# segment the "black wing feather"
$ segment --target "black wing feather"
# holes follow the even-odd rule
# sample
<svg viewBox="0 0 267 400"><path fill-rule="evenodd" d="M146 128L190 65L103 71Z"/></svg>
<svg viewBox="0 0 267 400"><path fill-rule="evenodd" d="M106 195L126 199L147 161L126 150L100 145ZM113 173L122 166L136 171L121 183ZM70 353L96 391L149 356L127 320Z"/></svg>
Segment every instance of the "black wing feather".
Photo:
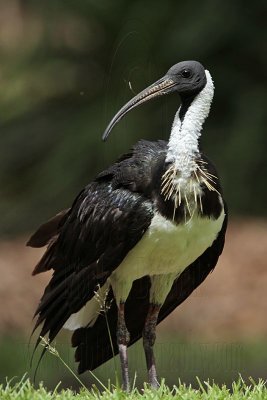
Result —
<svg viewBox="0 0 267 400"><path fill-rule="evenodd" d="M94 204L90 201L90 210L84 211L85 204L81 206L84 201L79 201L71 212L56 242L54 242L37 266L37 272L51 268L55 270L53 276L46 289L36 312L39 316L36 327L45 321L44 325L41 331L42 336L49 332L49 339L53 340L60 329L71 315L81 309L93 296L98 285L102 286L107 278L120 263L129 251L140 239L150 224L152 216L152 210L150 202L138 195L125 190L125 193L115 196L102 183L101 194L95 196L95 207L99 206L99 196L108 209L99 210L98 219L93 219L91 209ZM85 220L76 224L81 214ZM115 233L114 228L115 222L117 228ZM69 225L72 225L71 234ZM87 191L87 198L90 196ZM112 196L112 205L110 201Z"/></svg>
<svg viewBox="0 0 267 400"><path fill-rule="evenodd" d="M70 316L81 309L93 296L98 285L102 286L108 277L141 238L149 226L153 215L153 206L151 200L143 194L150 183L148 179L144 180L144 176L158 158L154 157L166 151L166 143L162 142L154 143L151 148L149 142L141 141L132 151L101 174L78 195L71 208L61 213L44 225L33 235L28 244L32 246L40 246L44 243L49 243L47 251L34 269L33 275L53 268L54 273L45 290L35 314L38 318L34 330L42 323L41 336L48 334L50 341L54 338ZM140 174L139 168L135 165L140 162L143 156L142 167L144 172Z"/></svg>
<svg viewBox="0 0 267 400"><path fill-rule="evenodd" d="M63 210L50 219L45 223L41 225L35 233L31 236L26 245L32 247L38 248L43 247L48 244L54 238L55 238L63 222L65 217L69 211L69 209L65 209L67 210Z"/></svg>

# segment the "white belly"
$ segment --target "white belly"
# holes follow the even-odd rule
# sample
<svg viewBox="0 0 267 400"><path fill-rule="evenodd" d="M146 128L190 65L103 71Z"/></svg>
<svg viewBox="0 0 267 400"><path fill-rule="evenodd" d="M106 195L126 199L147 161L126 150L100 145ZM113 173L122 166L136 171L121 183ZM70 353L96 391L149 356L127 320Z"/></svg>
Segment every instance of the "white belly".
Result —
<svg viewBox="0 0 267 400"><path fill-rule="evenodd" d="M198 216L193 216L187 223L177 225L172 222L167 220L159 214L154 215L149 228L139 243L129 252L120 265L113 273L118 280L127 280L131 279L133 281L147 275L153 275L173 273L179 275L183 270L200 256L206 249L212 245L222 227L225 214L223 210L219 218L215 220Z"/></svg>
<svg viewBox="0 0 267 400"><path fill-rule="evenodd" d="M151 276L158 275L162 275L163 280L159 282L161 287L166 281L166 289L162 288L162 290L168 292L174 279L188 266L198 258L207 248L211 246L221 229L225 215L223 209L221 214L217 220L206 218L196 215L184 224L177 225L157 213L153 218L150 226L142 238L136 245L127 255L119 266L111 275L107 283L100 290L102 295L103 290L108 290L109 285L111 284L117 302L126 300L131 289L133 281L147 275ZM68 329L76 329L81 326L85 326L91 321L90 325L93 325L98 315L100 306L94 297L77 313L72 315L66 323L64 327ZM166 293L161 293L160 296L164 297ZM168 282L167 274L172 282Z"/></svg>

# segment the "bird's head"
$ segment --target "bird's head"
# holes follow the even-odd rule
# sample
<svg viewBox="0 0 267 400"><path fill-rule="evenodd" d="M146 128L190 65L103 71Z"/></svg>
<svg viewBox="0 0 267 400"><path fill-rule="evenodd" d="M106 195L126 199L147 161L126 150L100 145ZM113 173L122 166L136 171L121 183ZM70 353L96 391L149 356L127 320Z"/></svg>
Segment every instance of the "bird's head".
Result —
<svg viewBox="0 0 267 400"><path fill-rule="evenodd" d="M110 122L103 135L103 140L106 140L112 129L129 111L149 100L171 93L176 92L180 95L182 99L191 98L197 95L205 86L207 82L206 72L203 66L198 61L183 61L172 66L164 76L135 96L120 109Z"/></svg>

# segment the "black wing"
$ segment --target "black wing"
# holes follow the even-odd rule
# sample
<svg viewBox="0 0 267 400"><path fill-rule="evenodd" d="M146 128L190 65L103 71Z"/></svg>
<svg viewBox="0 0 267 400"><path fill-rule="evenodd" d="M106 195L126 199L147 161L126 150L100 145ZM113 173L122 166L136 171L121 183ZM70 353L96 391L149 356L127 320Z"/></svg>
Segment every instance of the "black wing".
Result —
<svg viewBox="0 0 267 400"><path fill-rule="evenodd" d="M80 195L68 216L56 241L52 243L34 271L36 273L52 268L55 270L53 276L46 289L36 312L39 316L35 327L45 321L40 334L42 336L49 332L49 337L51 341L72 314L80 310L83 305L92 298L98 285L102 286L113 270L118 266L129 251L140 239L150 224L152 213L151 203L143 198L138 194L134 194L126 190L110 190L109 184L96 184L89 186L87 190Z"/></svg>
<svg viewBox="0 0 267 400"><path fill-rule="evenodd" d="M187 267L175 282L159 314L158 323L166 317L190 295L205 279L214 268L223 249L226 229L227 225L227 216L226 214L222 229L213 243L197 260ZM93 370L111 358L113 355L105 318L100 316L93 327L81 328L75 331L72 338L72 343L73 347L77 347L75 354L75 360L79 363L78 372L81 373L87 370ZM148 309L149 301L149 297L150 281L148 276L134 282L133 287L126 302L126 322L130 335L130 346L134 343L141 337L144 324ZM115 353L118 353L116 338L117 312L114 299L111 303L111 307L107 313L109 328ZM110 291L108 302L113 298L112 291Z"/></svg>
<svg viewBox="0 0 267 400"><path fill-rule="evenodd" d="M80 310L93 296L98 285L102 286L108 277L140 239L149 226L153 215L153 206L151 201L145 194L151 184L152 177L149 172L160 155L165 156L166 142L149 143L145 141L140 141L131 152L121 157L119 161L103 172L79 194L70 210L65 211L40 228L27 243L36 247L49 242L47 250L42 258L35 268L33 275L54 268L53 276L45 290L35 314L38 318L34 330L43 322L40 336L48 335L52 341L70 316Z"/></svg>

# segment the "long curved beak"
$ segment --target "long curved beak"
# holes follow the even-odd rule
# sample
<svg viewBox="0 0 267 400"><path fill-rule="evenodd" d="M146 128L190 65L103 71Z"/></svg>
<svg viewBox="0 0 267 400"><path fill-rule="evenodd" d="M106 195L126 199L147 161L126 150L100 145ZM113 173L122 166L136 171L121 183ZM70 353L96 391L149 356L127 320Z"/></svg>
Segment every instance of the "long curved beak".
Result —
<svg viewBox="0 0 267 400"><path fill-rule="evenodd" d="M130 111L136 107L144 103L145 102L157 97L167 94L173 91L172 89L177 84L173 80L167 77L163 77L142 91L133 98L122 107L112 119L103 134L102 139L105 141L108 137L111 131L116 124Z"/></svg>

